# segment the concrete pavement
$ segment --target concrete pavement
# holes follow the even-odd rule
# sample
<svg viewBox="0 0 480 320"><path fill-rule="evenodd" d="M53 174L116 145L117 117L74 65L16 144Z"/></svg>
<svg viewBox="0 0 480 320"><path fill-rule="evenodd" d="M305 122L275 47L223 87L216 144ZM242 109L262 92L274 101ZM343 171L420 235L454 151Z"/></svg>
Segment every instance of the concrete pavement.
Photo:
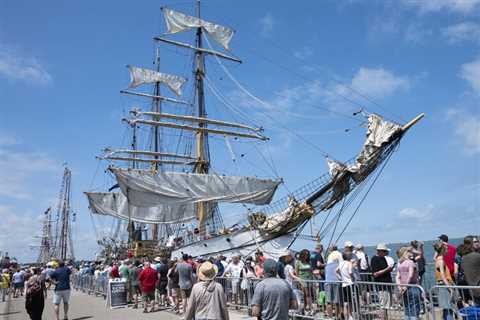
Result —
<svg viewBox="0 0 480 320"><path fill-rule="evenodd" d="M89 319L94 320L148 320L152 319L161 320L180 320L181 317L166 311L160 311L146 314L142 313L142 309L123 308L115 309L110 309L106 308L106 304L103 298L85 294L77 291L72 291L71 301L69 315L69 320L85 320ZM29 318L24 306L25 301L23 297L14 299L12 298L5 302L0 304L0 320L28 320ZM46 300L43 316L43 320L55 320L54 316L51 293ZM245 315L230 311L230 320L246 320L255 319ZM63 305L60 312L60 318L63 319Z"/></svg>

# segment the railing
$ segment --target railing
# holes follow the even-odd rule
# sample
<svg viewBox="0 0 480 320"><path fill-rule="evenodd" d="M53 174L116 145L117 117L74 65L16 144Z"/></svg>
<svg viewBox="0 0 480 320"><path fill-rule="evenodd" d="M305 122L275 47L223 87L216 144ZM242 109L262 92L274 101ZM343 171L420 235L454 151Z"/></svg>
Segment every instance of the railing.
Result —
<svg viewBox="0 0 480 320"><path fill-rule="evenodd" d="M480 286L451 286L435 285L429 290L429 295L432 306L431 311L433 320L452 320L455 318L462 318L465 320L480 320Z"/></svg>
<svg viewBox="0 0 480 320"><path fill-rule="evenodd" d="M376 319L387 320L413 319L432 320L452 320L456 319L471 320L480 320L480 287L464 286L433 286L427 295L424 289L418 285L399 285L391 283L380 283L365 281L357 281L352 284L314 280L293 281L288 284L292 289L296 298L297 306L296 310L290 310L291 319L323 319L321 318L364 320ZM217 277L216 281L221 283L227 298L227 302L230 307L250 313L251 305L256 285L263 279L252 278L248 279ZM107 292L108 277L103 275L96 278L91 275L84 275L74 274L72 278L72 287L85 293L105 297Z"/></svg>
<svg viewBox="0 0 480 320"><path fill-rule="evenodd" d="M356 282L350 285L340 282L330 282L314 280L310 281L294 281L289 284L294 292L298 306L296 310L289 310L292 318L302 318L309 319L326 318L341 319L343 313L343 318L349 318L361 320L378 318L383 319L414 319L429 319L427 299L423 288L418 285L399 285L390 283ZM216 278L217 282L221 283L226 294L228 304L238 309L250 310L255 287L261 279Z"/></svg>
<svg viewBox="0 0 480 320"><path fill-rule="evenodd" d="M81 291L90 295L91 294L102 296L105 298L107 294L108 282L108 277L103 275L96 277L89 275L74 274L71 278L71 282L74 289Z"/></svg>

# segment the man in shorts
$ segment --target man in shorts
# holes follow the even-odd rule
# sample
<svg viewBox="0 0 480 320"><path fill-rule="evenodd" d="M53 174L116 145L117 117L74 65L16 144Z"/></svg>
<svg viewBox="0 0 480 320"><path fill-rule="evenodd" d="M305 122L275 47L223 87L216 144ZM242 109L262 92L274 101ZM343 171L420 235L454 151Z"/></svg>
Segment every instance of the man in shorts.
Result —
<svg viewBox="0 0 480 320"><path fill-rule="evenodd" d="M16 298L23 294L25 279L24 273L19 269L13 274L12 279L12 280L14 291L13 297Z"/></svg>
<svg viewBox="0 0 480 320"><path fill-rule="evenodd" d="M59 316L60 304L63 300L64 312L64 319L68 319L68 314L70 294L70 280L71 270L67 267L66 267L64 262L60 261L58 264L58 268L55 269L50 276L50 280L55 286L53 297L53 301L56 320L60 320Z"/></svg>
<svg viewBox="0 0 480 320"><path fill-rule="evenodd" d="M152 302L152 306L150 312L154 312L155 298L155 290L158 280L158 275L157 271L150 266L150 262L146 261L144 264L144 269L140 273L138 279L140 283L141 290L144 303L144 308L143 313L147 313L150 302Z"/></svg>
<svg viewBox="0 0 480 320"><path fill-rule="evenodd" d="M181 261L178 262L176 266L176 270L179 276L179 285L182 299L183 311L185 313L187 306L187 299L189 298L193 284L193 270L192 266L188 262L188 254L183 254Z"/></svg>

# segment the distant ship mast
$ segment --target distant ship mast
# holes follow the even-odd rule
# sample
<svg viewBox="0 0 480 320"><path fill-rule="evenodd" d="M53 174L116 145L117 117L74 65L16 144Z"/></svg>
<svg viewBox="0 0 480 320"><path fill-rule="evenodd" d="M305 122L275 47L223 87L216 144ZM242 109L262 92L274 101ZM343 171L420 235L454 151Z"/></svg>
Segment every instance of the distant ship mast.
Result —
<svg viewBox="0 0 480 320"><path fill-rule="evenodd" d="M70 259L74 260L74 255L72 235L72 228L71 224L75 217L75 215L71 210L70 202L71 198L71 171L65 166L57 210L57 219L55 235L55 247L54 256L62 260Z"/></svg>

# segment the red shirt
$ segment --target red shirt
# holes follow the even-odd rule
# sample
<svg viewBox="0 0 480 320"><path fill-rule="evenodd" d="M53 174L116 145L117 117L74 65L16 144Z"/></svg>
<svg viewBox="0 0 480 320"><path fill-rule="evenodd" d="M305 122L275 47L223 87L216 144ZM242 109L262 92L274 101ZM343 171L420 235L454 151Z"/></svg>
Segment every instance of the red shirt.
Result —
<svg viewBox="0 0 480 320"><path fill-rule="evenodd" d="M139 279L142 292L147 293L149 293L155 291L155 286L158 279L158 272L152 268L150 267L149 267L142 270L139 275Z"/></svg>
<svg viewBox="0 0 480 320"><path fill-rule="evenodd" d="M120 278L120 276L118 268L115 264L110 271L110 276L113 278Z"/></svg>
<svg viewBox="0 0 480 320"><path fill-rule="evenodd" d="M452 276L453 278L454 272L454 267L456 252L456 248L455 246L448 243L447 246L447 253L444 257L444 261Z"/></svg>

